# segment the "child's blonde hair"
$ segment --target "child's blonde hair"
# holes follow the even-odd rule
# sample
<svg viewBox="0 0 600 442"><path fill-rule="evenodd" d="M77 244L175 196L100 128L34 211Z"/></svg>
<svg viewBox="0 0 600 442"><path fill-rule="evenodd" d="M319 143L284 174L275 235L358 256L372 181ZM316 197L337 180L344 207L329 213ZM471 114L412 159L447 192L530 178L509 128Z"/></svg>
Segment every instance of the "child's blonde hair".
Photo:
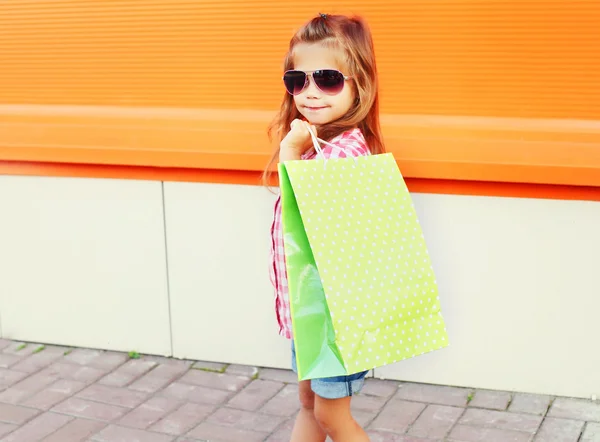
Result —
<svg viewBox="0 0 600 442"><path fill-rule="evenodd" d="M297 45L303 43L318 43L340 51L341 63L346 69L343 73L354 80L356 95L356 101L347 114L339 119L319 128L319 137L328 141L347 130L357 127L362 131L371 153L376 154L385 152L379 121L379 104L377 71L372 36L369 28L363 18L321 14L301 27L291 40L284 62L284 72L294 68L294 50ZM277 146L290 129L291 121L302 117L295 105L293 96L284 91L284 98L279 112L269 128L269 139L277 141ZM279 145L270 160L263 176L265 183L268 182L271 168L279 157Z"/></svg>

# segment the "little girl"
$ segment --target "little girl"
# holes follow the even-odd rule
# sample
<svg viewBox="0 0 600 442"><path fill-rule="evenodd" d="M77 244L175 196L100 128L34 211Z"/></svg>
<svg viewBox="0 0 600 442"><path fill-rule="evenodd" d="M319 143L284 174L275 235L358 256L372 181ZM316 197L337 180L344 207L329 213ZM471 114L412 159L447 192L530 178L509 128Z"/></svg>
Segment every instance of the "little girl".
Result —
<svg viewBox="0 0 600 442"><path fill-rule="evenodd" d="M269 131L270 135L279 141L279 146L267 168L266 179L273 163L291 160L310 160L316 157L309 130L329 143L321 149L325 158L338 158L383 153L384 149L379 123L378 106L378 83L372 36L365 22L360 18L321 14L302 27L292 39L285 59L283 81L286 91L280 111ZM301 407L292 432L292 442L323 442L328 435L334 442L348 442L369 441L368 436L351 415L350 406L351 396L359 391L363 385L366 372L350 375L299 382L299 396ZM278 197L275 207L272 235L273 259L272 278L276 293L276 313L281 335L292 340L292 366L296 372L296 364L293 340L281 218L281 205Z"/></svg>

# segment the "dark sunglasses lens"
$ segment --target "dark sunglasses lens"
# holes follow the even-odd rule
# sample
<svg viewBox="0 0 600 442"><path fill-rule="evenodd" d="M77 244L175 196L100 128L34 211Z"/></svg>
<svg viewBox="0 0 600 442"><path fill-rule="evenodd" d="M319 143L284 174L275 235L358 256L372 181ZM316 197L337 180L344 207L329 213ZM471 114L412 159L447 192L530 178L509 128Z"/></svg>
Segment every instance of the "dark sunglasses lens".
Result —
<svg viewBox="0 0 600 442"><path fill-rule="evenodd" d="M318 70L313 73L313 78L318 88L325 93L330 94L335 94L339 93L343 89L345 80L343 75L341 72L334 70Z"/></svg>
<svg viewBox="0 0 600 442"><path fill-rule="evenodd" d="M284 74L284 82L286 89L290 94L295 95L301 93L304 88L306 81L306 73L299 71L289 71Z"/></svg>

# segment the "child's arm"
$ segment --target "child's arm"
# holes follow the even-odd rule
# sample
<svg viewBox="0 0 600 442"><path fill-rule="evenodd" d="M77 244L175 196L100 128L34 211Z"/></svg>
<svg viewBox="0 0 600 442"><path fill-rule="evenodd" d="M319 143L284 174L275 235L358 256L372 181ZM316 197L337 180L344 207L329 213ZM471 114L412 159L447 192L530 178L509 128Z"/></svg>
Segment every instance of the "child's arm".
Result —
<svg viewBox="0 0 600 442"><path fill-rule="evenodd" d="M289 147L284 147L283 144L280 147L279 162L281 163L287 161L296 160L300 160L302 154L296 149Z"/></svg>

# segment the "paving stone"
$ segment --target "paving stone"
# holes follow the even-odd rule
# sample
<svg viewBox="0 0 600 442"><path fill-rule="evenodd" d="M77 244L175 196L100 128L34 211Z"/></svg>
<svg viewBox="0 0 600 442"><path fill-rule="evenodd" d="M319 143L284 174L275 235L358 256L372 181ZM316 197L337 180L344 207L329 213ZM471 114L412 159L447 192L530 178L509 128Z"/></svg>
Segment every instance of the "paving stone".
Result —
<svg viewBox="0 0 600 442"><path fill-rule="evenodd" d="M83 382L90 384L94 382L105 375L105 371L96 368L69 363L57 362L39 372L41 374L58 378Z"/></svg>
<svg viewBox="0 0 600 442"><path fill-rule="evenodd" d="M224 390L234 392L238 392L250 382L250 379L246 377L224 374L208 372L197 370L189 370L178 382L211 388Z"/></svg>
<svg viewBox="0 0 600 442"><path fill-rule="evenodd" d="M251 430L268 433L274 431L285 419L281 417L268 415L264 414L233 409L225 407L219 409L208 418L207 422L217 425L234 427L240 429Z"/></svg>
<svg viewBox="0 0 600 442"><path fill-rule="evenodd" d="M188 433L188 436L203 440L225 442L263 442L269 434L268 432L262 432L216 425L208 422L204 422Z"/></svg>
<svg viewBox="0 0 600 442"><path fill-rule="evenodd" d="M224 373L227 367L227 364L215 362L205 361L196 361L192 366L193 369L195 369L213 372Z"/></svg>
<svg viewBox="0 0 600 442"><path fill-rule="evenodd" d="M53 433L48 437L43 440L43 442L78 442L86 440L91 436L101 430L106 426L106 423L83 419L75 418L74 419L54 433Z"/></svg>
<svg viewBox="0 0 600 442"><path fill-rule="evenodd" d="M9 368L19 362L23 360L24 358L22 357L10 354L6 354L0 353L0 368Z"/></svg>
<svg viewBox="0 0 600 442"><path fill-rule="evenodd" d="M54 442L99 441L144 442L253 441L288 442L299 407L297 377L291 370L261 369L255 381L256 367L230 364L224 374L190 369L191 361L155 356L132 360L123 352L76 349L65 358L63 347L48 346L42 351L34 353L39 344L30 344L20 352L15 350L19 343L0 339L0 441ZM352 415L368 432L373 442L550 442L600 442L600 403L578 399L557 398L544 420L551 396L516 393L510 402L510 393L482 390L476 391L470 404L466 406L470 389L391 381L368 378L360 394L352 399Z"/></svg>
<svg viewBox="0 0 600 442"><path fill-rule="evenodd" d="M171 412L183 405L182 401L176 399L165 397L154 397L130 412L117 422L119 425L141 429L146 429L158 421Z"/></svg>
<svg viewBox="0 0 600 442"><path fill-rule="evenodd" d="M223 403L231 397L235 393L226 391L191 385L174 382L159 393L160 396L178 399L183 401L187 401L195 403L208 404L212 404L214 405Z"/></svg>
<svg viewBox="0 0 600 442"><path fill-rule="evenodd" d="M265 442L288 442L290 441L295 421L295 417L286 421L285 421L278 427L276 431L272 433L270 437Z"/></svg>
<svg viewBox="0 0 600 442"><path fill-rule="evenodd" d="M443 439L458 420L465 410L461 408L437 405L429 405L413 424L408 432L409 435L427 438L438 439Z"/></svg>
<svg viewBox="0 0 600 442"><path fill-rule="evenodd" d="M89 365L93 360L97 358L102 354L102 350L90 349L80 348L72 350L69 354L65 356L65 362L77 364L82 365Z"/></svg>
<svg viewBox="0 0 600 442"><path fill-rule="evenodd" d="M97 435L93 436L91 440L95 442L172 442L175 438L169 435L154 433L143 430L136 429L118 426L116 425L109 425L99 433Z"/></svg>
<svg viewBox="0 0 600 442"><path fill-rule="evenodd" d="M360 393L362 395L368 395L381 397L388 398L398 391L400 383L395 381L377 379L375 378L369 378L365 380L365 383Z"/></svg>
<svg viewBox="0 0 600 442"><path fill-rule="evenodd" d="M375 396L371 396L360 394L353 397L351 401L351 407L353 410L357 410L374 413L380 411L387 402L387 398L383 397Z"/></svg>
<svg viewBox="0 0 600 442"><path fill-rule="evenodd" d="M370 439L370 442L398 442L400 437L398 434L378 431L366 431ZM429 442L431 441L426 441Z"/></svg>
<svg viewBox="0 0 600 442"><path fill-rule="evenodd" d="M371 442L399 442L401 435L394 433L389 433L386 431L374 431L370 430L366 432ZM411 438L408 442L435 442L430 440L424 441L421 439L417 439Z"/></svg>
<svg viewBox="0 0 600 442"><path fill-rule="evenodd" d="M513 412L534 414L543 416L545 415L552 399L550 396L544 395L518 393L513 396L512 401L509 407L509 411Z"/></svg>
<svg viewBox="0 0 600 442"><path fill-rule="evenodd" d="M158 422L149 428L151 431L179 436L186 433L197 425L207 417L214 411L215 407L211 405L202 404L186 403Z"/></svg>
<svg viewBox="0 0 600 442"><path fill-rule="evenodd" d="M252 366L234 364L230 364L232 365L227 366L226 371L227 374L252 378L256 377L258 375L259 371L258 367Z"/></svg>
<svg viewBox="0 0 600 442"><path fill-rule="evenodd" d="M188 370L187 366L171 365L160 365L155 368L131 384L128 388L139 391L149 393L153 393L161 389L175 380Z"/></svg>
<svg viewBox="0 0 600 442"><path fill-rule="evenodd" d="M469 403L470 407L482 408L498 410L502 411L506 410L511 400L511 394L507 392L497 391L479 390L475 392L473 399Z"/></svg>
<svg viewBox="0 0 600 442"><path fill-rule="evenodd" d="M241 409L249 411L255 411L261 407L284 387L286 385L280 382L264 380L255 380L250 383L242 390L227 402L229 407Z"/></svg>
<svg viewBox="0 0 600 442"><path fill-rule="evenodd" d="M33 373L42 369L48 366L59 359L63 358L64 352L64 347L46 346L44 350L29 356L13 366L11 367L16 370L29 373Z"/></svg>
<svg viewBox="0 0 600 442"><path fill-rule="evenodd" d="M181 359L170 357L161 356L153 355L144 355L143 360L155 362L159 365L172 365L184 367L190 370L194 362L186 359Z"/></svg>
<svg viewBox="0 0 600 442"><path fill-rule="evenodd" d="M130 408L135 408L146 400L148 395L145 393L135 391L125 388L113 387L95 384L76 394L76 396L80 398Z"/></svg>
<svg viewBox="0 0 600 442"><path fill-rule="evenodd" d="M367 433L371 439L371 442L442 442L442 439L424 439L420 437L403 435L401 434L390 433L378 431L367 431Z"/></svg>
<svg viewBox="0 0 600 442"><path fill-rule="evenodd" d="M28 373L21 372L10 369L0 368L0 388L4 388L9 387L17 383L27 376L28 376Z"/></svg>
<svg viewBox="0 0 600 442"><path fill-rule="evenodd" d="M401 435L393 433L386 432L370 431L366 431L370 438L370 442L442 442L442 439L426 439L418 437L406 435Z"/></svg>
<svg viewBox="0 0 600 442"><path fill-rule="evenodd" d="M20 403L43 389L49 385L55 382L58 378L54 376L45 375L41 371L20 381L1 393L0 394L0 402L15 404Z"/></svg>
<svg viewBox="0 0 600 442"><path fill-rule="evenodd" d="M506 412L478 409L467 409L463 416L460 420L460 424L481 427L502 429L520 431L532 434L536 432L542 422L542 417L534 415Z"/></svg>
<svg viewBox="0 0 600 442"><path fill-rule="evenodd" d="M413 436L403 435L398 435L396 441L397 442L444 442L440 439L432 439L426 438L428 439Z"/></svg>
<svg viewBox="0 0 600 442"><path fill-rule="evenodd" d="M591 421L596 422L600 422L600 403L585 400L566 398L557 398L553 403L548 413L549 416L554 417L559 417L569 419Z"/></svg>
<svg viewBox="0 0 600 442"><path fill-rule="evenodd" d="M36 417L6 437L2 439L2 442L36 442L53 433L65 425L73 419L72 417L53 413L45 413Z"/></svg>
<svg viewBox="0 0 600 442"><path fill-rule="evenodd" d="M99 384L117 387L122 387L128 385L148 372L157 365L156 362L139 360L130 360L122 365L114 371L98 381Z"/></svg>
<svg viewBox="0 0 600 442"><path fill-rule="evenodd" d="M398 391L394 397L400 399L412 401L443 405L465 407L468 401L468 397L471 391L467 389L453 387L422 384L407 383L400 385Z"/></svg>
<svg viewBox="0 0 600 442"><path fill-rule="evenodd" d="M96 420L110 422L119 418L126 414L130 409L122 407L90 401L73 397L68 399L51 409L51 411L78 417Z"/></svg>
<svg viewBox="0 0 600 442"><path fill-rule="evenodd" d="M300 410L298 386L297 384L288 384L271 399L261 408L261 411L268 414L286 417L290 417Z"/></svg>
<svg viewBox="0 0 600 442"><path fill-rule="evenodd" d="M390 432L405 433L409 426L415 422L427 405L423 404L396 399L393 399L387 403L379 415L370 426L370 429Z"/></svg>
<svg viewBox="0 0 600 442"><path fill-rule="evenodd" d="M361 427L365 428L369 426L374 420L378 413L359 410L352 410L352 415L356 421Z"/></svg>
<svg viewBox="0 0 600 442"><path fill-rule="evenodd" d="M18 425L5 423L4 422L0 422L0 437L2 437L6 435L19 428Z"/></svg>
<svg viewBox="0 0 600 442"><path fill-rule="evenodd" d="M111 371L124 364L130 360L128 354L122 352L104 351L97 357L93 359L89 362L89 365L106 371Z"/></svg>
<svg viewBox="0 0 600 442"><path fill-rule="evenodd" d="M488 428L473 427L464 425L458 425L453 428L447 440L449 442L529 442L531 438L531 434L529 433L511 430Z"/></svg>
<svg viewBox="0 0 600 442"><path fill-rule="evenodd" d="M579 441L585 422L565 419L547 417L543 422L534 440L536 442L575 442Z"/></svg>
<svg viewBox="0 0 600 442"><path fill-rule="evenodd" d="M21 403L25 406L42 410L48 410L58 403L75 394L79 391L85 388L86 384L82 382L67 380L59 380L49 386Z"/></svg>
<svg viewBox="0 0 600 442"><path fill-rule="evenodd" d="M596 423L587 423L585 427L583 435L580 442L600 442L600 424Z"/></svg>
<svg viewBox="0 0 600 442"><path fill-rule="evenodd" d="M298 384L298 375L291 370L287 370L267 368L261 368L259 372L259 377L260 379L276 381L286 383L291 383Z"/></svg>
<svg viewBox="0 0 600 442"><path fill-rule="evenodd" d="M3 353L17 356L21 357L25 357L30 355L34 353L38 348L42 346L42 344L32 343L15 342L11 342L10 344L3 349Z"/></svg>
<svg viewBox="0 0 600 442"><path fill-rule="evenodd" d="M9 404L4 404L0 403L0 422L11 424L21 425L40 413L38 410L28 408L20 406Z"/></svg>

